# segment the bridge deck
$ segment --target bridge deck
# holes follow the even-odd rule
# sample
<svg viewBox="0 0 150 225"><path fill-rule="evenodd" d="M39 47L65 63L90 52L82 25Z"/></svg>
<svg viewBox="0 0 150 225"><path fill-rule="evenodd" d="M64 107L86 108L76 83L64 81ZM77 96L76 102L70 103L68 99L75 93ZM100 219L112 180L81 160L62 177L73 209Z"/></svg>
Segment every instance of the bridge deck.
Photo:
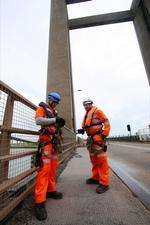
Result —
<svg viewBox="0 0 150 225"><path fill-rule="evenodd" d="M133 224L140 225L146 225L150 224L150 220L149 213L139 200L133 196L131 192L112 171L111 174L111 186L110 190L102 195L96 194L95 190L95 186L87 185L85 183L85 179L89 177L90 171L90 164L89 160L88 155L85 148L79 148L78 152L74 158L70 161L67 167L59 179L58 184L58 189L64 193L64 197L61 201L48 199L46 205L48 213L48 218L46 221L42 222L37 221L33 214L33 206L28 206L26 201L23 206L19 211L8 224L14 225L28 225L33 224L54 225L111 225L129 225Z"/></svg>

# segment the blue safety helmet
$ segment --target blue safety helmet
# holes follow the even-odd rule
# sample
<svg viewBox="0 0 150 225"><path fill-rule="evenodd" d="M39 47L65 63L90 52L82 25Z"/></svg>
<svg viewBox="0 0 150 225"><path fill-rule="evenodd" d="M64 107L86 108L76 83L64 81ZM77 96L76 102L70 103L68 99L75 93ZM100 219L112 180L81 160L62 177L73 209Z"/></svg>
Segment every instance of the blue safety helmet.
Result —
<svg viewBox="0 0 150 225"><path fill-rule="evenodd" d="M59 103L61 99L60 95L56 92L52 92L48 94L48 100L52 101L58 104Z"/></svg>

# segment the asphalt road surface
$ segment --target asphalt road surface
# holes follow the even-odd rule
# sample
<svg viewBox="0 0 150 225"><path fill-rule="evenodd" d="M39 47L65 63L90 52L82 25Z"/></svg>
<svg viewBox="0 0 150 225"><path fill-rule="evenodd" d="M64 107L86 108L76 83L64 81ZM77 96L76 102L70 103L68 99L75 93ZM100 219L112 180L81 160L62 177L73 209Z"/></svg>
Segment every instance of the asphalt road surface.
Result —
<svg viewBox="0 0 150 225"><path fill-rule="evenodd" d="M150 144L135 143L125 142L110 142L108 149L109 158L110 160L110 164L111 168L115 171L118 176L121 176L125 178L124 182L128 184L128 183L133 184L130 186L134 186L137 191L140 195L144 193L144 197L147 202L146 204L150 205ZM138 197L138 193L134 193L137 194ZM150 207L149 205L148 208Z"/></svg>

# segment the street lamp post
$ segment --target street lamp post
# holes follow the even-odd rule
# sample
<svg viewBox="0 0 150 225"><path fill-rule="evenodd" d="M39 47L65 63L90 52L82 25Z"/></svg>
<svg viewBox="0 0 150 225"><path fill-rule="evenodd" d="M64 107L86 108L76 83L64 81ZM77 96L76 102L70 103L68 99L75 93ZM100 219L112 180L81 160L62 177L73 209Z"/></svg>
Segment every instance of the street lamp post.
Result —
<svg viewBox="0 0 150 225"><path fill-rule="evenodd" d="M78 89L73 92L75 93L84 91L82 89ZM76 106L74 107L75 109L75 125L76 123Z"/></svg>

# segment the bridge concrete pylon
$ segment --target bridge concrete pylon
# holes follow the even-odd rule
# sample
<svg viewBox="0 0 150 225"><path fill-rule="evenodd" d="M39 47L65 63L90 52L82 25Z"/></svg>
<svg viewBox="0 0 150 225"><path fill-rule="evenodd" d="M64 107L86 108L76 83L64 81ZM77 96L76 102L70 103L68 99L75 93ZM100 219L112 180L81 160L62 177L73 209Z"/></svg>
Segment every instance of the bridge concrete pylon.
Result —
<svg viewBox="0 0 150 225"><path fill-rule="evenodd" d="M58 106L59 114L63 116L66 120L66 125L70 128L74 130L75 129L74 110L73 88L72 79L71 63L70 50L69 31L68 24L67 5L65 0L51 0L51 13L50 24L49 47L48 64L47 85L47 93L52 91L56 91L60 93L62 97L62 100L60 106Z"/></svg>
<svg viewBox="0 0 150 225"><path fill-rule="evenodd" d="M150 85L150 0L133 0L131 8L132 12L133 10L134 16L133 23L134 25L137 37L141 52L144 64L148 79Z"/></svg>
<svg viewBox="0 0 150 225"><path fill-rule="evenodd" d="M78 29L87 27L103 25L132 21L134 25L141 51L149 83L150 83L150 0L133 0L130 10L99 15L87 17L80 18L69 20L67 10L67 4L79 3L81 2L92 1L90 0L51 0L51 17L50 24L49 47L48 65L47 84L47 93L51 91L57 91L62 95L62 100L61 104L58 109L60 114L65 118L67 123L66 125L73 130L75 130L75 120L74 99L72 77L71 62L70 45L69 34L69 30Z"/></svg>

